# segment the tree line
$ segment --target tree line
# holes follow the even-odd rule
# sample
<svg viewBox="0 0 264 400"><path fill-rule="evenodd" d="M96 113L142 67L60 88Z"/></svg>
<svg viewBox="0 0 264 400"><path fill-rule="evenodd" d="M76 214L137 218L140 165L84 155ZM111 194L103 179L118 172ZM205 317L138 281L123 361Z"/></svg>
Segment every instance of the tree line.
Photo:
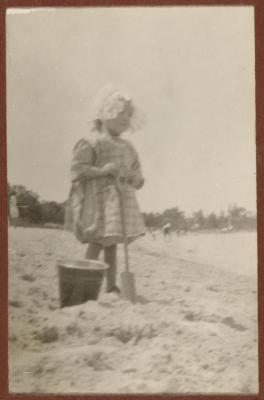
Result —
<svg viewBox="0 0 264 400"><path fill-rule="evenodd" d="M186 216L184 212L177 207L167 209L161 213L143 213L146 226L151 230L161 229L166 223L170 222L172 230L179 231L212 230L219 230L229 227L235 230L252 230L256 229L256 216L245 209L246 208L235 205L230 206L228 212L223 211L218 214L212 213L205 215L203 211L199 210L190 216ZM37 193L27 189L25 186L8 184L8 200L13 192L16 194L17 204L19 211L19 224L24 225L35 225L54 224L63 227L65 214L66 202L58 203L54 201L42 201Z"/></svg>
<svg viewBox="0 0 264 400"><path fill-rule="evenodd" d="M157 229L161 229L165 224L170 223L172 230L185 232L189 231L223 230L256 230L256 215L248 211L244 207L240 207L235 204L230 206L227 212L222 211L218 214L212 213L205 215L203 211L199 210L190 216L186 216L184 212L177 207L168 209L161 213L144 213L145 224L150 230Z"/></svg>
<svg viewBox="0 0 264 400"><path fill-rule="evenodd" d="M19 220L18 224L23 225L40 225L48 223L55 224L63 226L64 222L65 202L61 203L58 203L54 201L41 201L38 194L28 189L24 186L20 185L14 185L8 184L8 200L13 192L15 193L19 212Z"/></svg>

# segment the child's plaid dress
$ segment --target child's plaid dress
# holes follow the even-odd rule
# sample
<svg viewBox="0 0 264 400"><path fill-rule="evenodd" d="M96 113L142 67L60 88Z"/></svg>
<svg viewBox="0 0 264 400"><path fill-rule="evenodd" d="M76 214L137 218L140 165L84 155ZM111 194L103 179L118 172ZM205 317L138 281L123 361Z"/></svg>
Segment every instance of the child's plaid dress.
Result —
<svg viewBox="0 0 264 400"><path fill-rule="evenodd" d="M89 139L81 139L76 145L73 152L73 158L71 167L72 181L72 186L68 204L72 213L72 224L77 237L82 243L89 242L98 243L104 246L109 246L123 241L120 205L120 195L116 186L116 180L112 177L87 178L87 174L91 166L102 167L108 163L113 163L118 167L119 173L119 178L123 183L122 197L123 201L125 228L129 243L145 232L143 218L139 209L135 194L135 189L143 179L140 165L136 151L129 141L119 138L113 138L109 135L104 133L97 133Z"/></svg>

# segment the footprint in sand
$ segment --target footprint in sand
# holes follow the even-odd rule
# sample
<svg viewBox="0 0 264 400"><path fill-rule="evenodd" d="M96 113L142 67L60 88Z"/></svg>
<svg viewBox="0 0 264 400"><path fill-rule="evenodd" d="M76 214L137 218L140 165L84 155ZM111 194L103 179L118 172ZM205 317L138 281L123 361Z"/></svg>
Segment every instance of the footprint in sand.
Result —
<svg viewBox="0 0 264 400"><path fill-rule="evenodd" d="M185 313L185 319L189 321L199 321L201 320L201 316L200 313L196 313L191 311L187 311L189 312Z"/></svg>
<svg viewBox="0 0 264 400"><path fill-rule="evenodd" d="M10 306L17 308L21 308L23 305L21 301L17 300L9 300L8 303Z"/></svg>
<svg viewBox="0 0 264 400"><path fill-rule="evenodd" d="M236 330L242 331L247 330L247 329L248 328L243 325L238 323L231 317L227 317L223 318L221 322L226 325Z"/></svg>
<svg viewBox="0 0 264 400"><path fill-rule="evenodd" d="M35 332L33 337L43 343L48 343L55 342L59 340L59 332L57 327L56 326L53 326L49 327L45 327L39 332Z"/></svg>
<svg viewBox="0 0 264 400"><path fill-rule="evenodd" d="M207 286L206 289L210 291L216 292L220 292L221 291L218 287L211 285L209 286Z"/></svg>
<svg viewBox="0 0 264 400"><path fill-rule="evenodd" d="M22 279L29 282L33 282L37 279L31 274L25 274L21 276Z"/></svg>

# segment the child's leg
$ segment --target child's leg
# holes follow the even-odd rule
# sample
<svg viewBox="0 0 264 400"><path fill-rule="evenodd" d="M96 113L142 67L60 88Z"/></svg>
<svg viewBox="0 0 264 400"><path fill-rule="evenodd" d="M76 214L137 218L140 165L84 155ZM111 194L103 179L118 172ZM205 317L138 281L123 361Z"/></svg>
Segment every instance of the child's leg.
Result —
<svg viewBox="0 0 264 400"><path fill-rule="evenodd" d="M100 253L102 249L102 246L100 244L94 243L90 243L88 246L86 253L86 258L88 259L97 260L99 257Z"/></svg>
<svg viewBox="0 0 264 400"><path fill-rule="evenodd" d="M113 290L116 286L116 276L117 266L116 259L117 249L117 245L113 245L111 246L105 247L104 251L105 257L105 261L109 266L109 267L106 271L106 280L107 286L106 290L109 291Z"/></svg>

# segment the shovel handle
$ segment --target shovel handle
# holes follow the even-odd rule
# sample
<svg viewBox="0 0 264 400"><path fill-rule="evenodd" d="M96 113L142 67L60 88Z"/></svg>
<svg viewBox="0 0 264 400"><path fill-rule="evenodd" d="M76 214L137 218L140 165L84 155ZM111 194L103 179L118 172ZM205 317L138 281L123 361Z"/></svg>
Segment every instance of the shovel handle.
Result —
<svg viewBox="0 0 264 400"><path fill-rule="evenodd" d="M125 265L125 269L128 273L129 271L129 264L128 249L128 245L126 229L125 223L124 206L122 189L119 189L117 186L117 190L119 194L120 204L120 210L122 233L124 244L124 249Z"/></svg>

